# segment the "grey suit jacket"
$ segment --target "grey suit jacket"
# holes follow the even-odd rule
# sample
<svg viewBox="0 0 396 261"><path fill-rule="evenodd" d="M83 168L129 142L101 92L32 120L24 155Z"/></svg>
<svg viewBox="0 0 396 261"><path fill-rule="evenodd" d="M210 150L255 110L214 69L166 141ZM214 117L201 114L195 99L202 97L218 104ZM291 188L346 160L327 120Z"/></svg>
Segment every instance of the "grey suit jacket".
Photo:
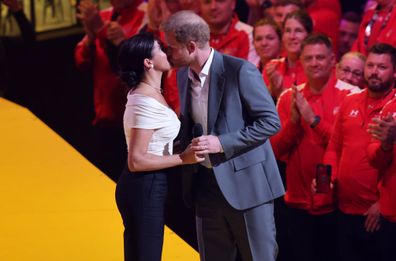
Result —
<svg viewBox="0 0 396 261"><path fill-rule="evenodd" d="M268 138L280 130L280 121L276 111L274 103L264 83L261 75L254 65L244 60L222 54L215 51L214 57L210 70L210 79L208 103L208 134L218 136L225 153L209 154L218 185L229 204L236 209L241 210L251 208L272 200L283 195L284 190L274 155ZM191 101L189 87L188 68L183 68L178 71L178 83L181 102L181 120L180 141L183 149L189 144L192 138L192 130L193 124L190 112ZM192 194L194 183L194 175L200 175L196 173L197 165L187 165L182 167L183 175L183 196L187 205L192 205Z"/></svg>

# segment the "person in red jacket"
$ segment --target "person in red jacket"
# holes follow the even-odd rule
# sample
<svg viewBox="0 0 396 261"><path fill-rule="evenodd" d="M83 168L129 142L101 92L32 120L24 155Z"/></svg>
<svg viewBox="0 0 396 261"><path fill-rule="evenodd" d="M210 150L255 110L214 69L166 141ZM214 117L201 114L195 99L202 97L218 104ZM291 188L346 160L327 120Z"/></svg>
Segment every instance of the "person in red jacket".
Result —
<svg viewBox="0 0 396 261"><path fill-rule="evenodd" d="M253 33L253 41L255 49L260 58L260 60L257 67L262 74L266 64L271 60L279 57L281 50L281 45L282 33L281 29L277 24L272 18L271 16L266 16L258 21L254 24Z"/></svg>
<svg viewBox="0 0 396 261"><path fill-rule="evenodd" d="M299 10L304 9L304 7L301 1L299 0L278 0L275 4L275 12L274 19L278 24L278 25L282 27L282 25L285 19L288 14Z"/></svg>
<svg viewBox="0 0 396 261"><path fill-rule="evenodd" d="M341 6L339 0L302 0L307 12L311 17L313 21L315 33L322 33L330 37L333 43L335 53L337 50L337 46L339 34L339 25L341 17Z"/></svg>
<svg viewBox="0 0 396 261"><path fill-rule="evenodd" d="M394 0L377 0L377 6L375 9L371 9L366 12L362 20L359 31L358 36L352 48L353 51L357 51L367 55L367 50L372 46L377 43L386 43L396 47L396 36L395 32L396 24L396 8L394 8L396 1Z"/></svg>
<svg viewBox="0 0 396 261"><path fill-rule="evenodd" d="M379 113L385 104L394 97L396 92L393 88L395 80L396 66L396 49L387 44L376 44L370 50L366 62L364 72L367 87L360 92L346 97L340 108L335 124L333 133L324 158L324 162L331 165L333 170L333 176L339 212L337 225L338 235L338 244L341 260L380 260L379 241L378 231L379 227L379 192L377 186L377 182L379 178L379 171L370 165L367 153L367 147L370 143L371 137L367 130L367 126Z"/></svg>
<svg viewBox="0 0 396 261"><path fill-rule="evenodd" d="M235 10L236 0L201 0L200 3L201 17L210 25L210 45L216 50L222 53L238 57L249 61L254 64L258 64L259 58L253 46L252 26L244 23L239 20L234 11Z"/></svg>
<svg viewBox="0 0 396 261"><path fill-rule="evenodd" d="M369 125L369 131L372 135L373 140L372 141L368 148L368 154L370 161L370 163L382 173L379 184L380 198L379 202L380 206L381 220L380 235L382 260L387 261L396 260L396 253L394 249L394 241L396 233L396 159L394 151L395 151L396 133L396 98L394 98L386 104L380 114L380 117L372 120L375 122Z"/></svg>
<svg viewBox="0 0 396 261"><path fill-rule="evenodd" d="M335 207L332 196L319 194L312 196L310 182L315 176L317 164L321 162L332 131L332 125L341 102L352 90L347 88L341 89L336 87L337 80L334 73L335 57L331 41L327 36L320 34L314 34L305 39L302 46L301 60L307 79L307 83L288 89L280 96L277 106L282 126L281 131L270 139L277 159L282 159L286 161L286 190L285 201L288 206L289 216L290 239L295 260L336 260L336 235L335 231L336 223Z"/></svg>
<svg viewBox="0 0 396 261"><path fill-rule="evenodd" d="M94 163L112 178L116 180L125 164L126 150L126 146L122 126L122 121L126 100L126 89L121 82L118 76L117 61L117 47L123 40L137 33L141 27L145 24L145 10L146 4L141 0L111 0L112 8L99 11L96 4L91 0L82 0L78 7L79 12L78 17L82 23L86 33L84 37L77 45L74 52L76 65L78 69L92 73L93 83L95 117L93 121L94 129L94 142L95 150Z"/></svg>
<svg viewBox="0 0 396 261"><path fill-rule="evenodd" d="M356 13L352 12L348 12L344 14L343 14L342 18L340 22L339 29L338 49L337 58L339 59L345 54L350 51L352 47L358 36L359 29L361 20L361 17Z"/></svg>
<svg viewBox="0 0 396 261"><path fill-rule="evenodd" d="M364 88L365 83L364 78L364 66L366 59L366 57L360 53L356 52L348 52L342 56L339 62L336 67L336 75L338 79L346 83L356 86L360 88Z"/></svg>
<svg viewBox="0 0 396 261"><path fill-rule="evenodd" d="M279 59L275 59L269 62L264 69L263 77L268 88L275 101L283 91L289 88L293 85L298 85L303 83L307 80L300 62L301 45L303 41L312 31L313 25L310 16L304 11L300 10L300 11L293 12L287 15L283 25L283 29L282 42L288 56Z"/></svg>

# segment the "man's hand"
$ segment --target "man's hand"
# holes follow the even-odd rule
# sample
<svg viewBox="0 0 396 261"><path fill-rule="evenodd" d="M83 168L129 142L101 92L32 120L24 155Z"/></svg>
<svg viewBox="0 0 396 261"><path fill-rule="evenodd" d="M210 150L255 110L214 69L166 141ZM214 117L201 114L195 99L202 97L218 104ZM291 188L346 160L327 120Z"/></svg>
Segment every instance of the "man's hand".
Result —
<svg viewBox="0 0 396 261"><path fill-rule="evenodd" d="M266 66L266 73L270 81L270 91L272 96L275 97L279 97L283 90L282 83L283 85L283 78L282 76L276 69L278 65L277 63L271 63Z"/></svg>
<svg viewBox="0 0 396 261"><path fill-rule="evenodd" d="M390 113L387 116L382 119L378 118L374 118L372 123L368 125L368 131L372 136L374 138L380 141L382 146L385 150L389 150L393 145L396 139L396 121L392 116Z"/></svg>
<svg viewBox="0 0 396 261"><path fill-rule="evenodd" d="M377 202L373 204L364 214L366 217L365 224L365 228L367 232L374 232L379 230L380 227L379 216L380 218L379 203Z"/></svg>
<svg viewBox="0 0 396 261"><path fill-rule="evenodd" d="M205 154L215 153L219 153L223 151L222 146L218 137L216 136L210 135L206 135L208 136L201 136L193 139L192 142L192 147L196 153L200 155Z"/></svg>
<svg viewBox="0 0 396 261"><path fill-rule="evenodd" d="M154 31L155 31L159 30L160 24L168 18L171 14L164 0L149 0L147 6L148 26L148 28Z"/></svg>
<svg viewBox="0 0 396 261"><path fill-rule="evenodd" d="M107 25L107 36L108 40L112 42L115 46L117 46L123 41L127 38L126 37L123 29L119 23L120 18L119 16L117 21L115 21L109 22Z"/></svg>
<svg viewBox="0 0 396 261"><path fill-rule="evenodd" d="M100 31L103 28L104 24L100 16L99 15L99 11L97 5L98 4L93 3L92 0L81 0L81 1L77 8L79 12L75 16L82 22L87 33L88 35L88 31L92 36L92 34L94 35Z"/></svg>
<svg viewBox="0 0 396 261"><path fill-rule="evenodd" d="M297 89L294 85L292 88L291 111L290 112L290 118L291 122L296 123L294 124L299 124L300 122L301 116L296 104L296 97L295 97L297 92L299 91Z"/></svg>
<svg viewBox="0 0 396 261"><path fill-rule="evenodd" d="M204 161L205 159L204 157L199 155L195 152L190 144L183 152L179 155L181 160L182 160L183 164L189 164L198 163Z"/></svg>
<svg viewBox="0 0 396 261"><path fill-rule="evenodd" d="M295 96L295 103L297 108L300 113L300 114L304 121L308 123L310 125L314 122L315 116L315 114L312 109L308 102L305 98L300 92L296 90L295 93L294 98ZM297 87L292 87L295 88Z"/></svg>

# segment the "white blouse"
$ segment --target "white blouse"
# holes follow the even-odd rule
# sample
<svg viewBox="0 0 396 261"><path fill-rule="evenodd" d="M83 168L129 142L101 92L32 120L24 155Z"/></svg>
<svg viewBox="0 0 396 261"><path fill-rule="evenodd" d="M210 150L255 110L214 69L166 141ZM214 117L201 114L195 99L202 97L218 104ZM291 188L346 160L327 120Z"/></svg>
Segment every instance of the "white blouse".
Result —
<svg viewBox="0 0 396 261"><path fill-rule="evenodd" d="M127 99L126 108L124 114L124 131L128 150L129 152L129 144L132 128L147 129L154 129L153 135L149 143L147 152L153 154L160 156L165 155L171 155L173 152L173 141L176 137L180 128L180 122L174 111L153 98L142 94L128 94Z"/></svg>

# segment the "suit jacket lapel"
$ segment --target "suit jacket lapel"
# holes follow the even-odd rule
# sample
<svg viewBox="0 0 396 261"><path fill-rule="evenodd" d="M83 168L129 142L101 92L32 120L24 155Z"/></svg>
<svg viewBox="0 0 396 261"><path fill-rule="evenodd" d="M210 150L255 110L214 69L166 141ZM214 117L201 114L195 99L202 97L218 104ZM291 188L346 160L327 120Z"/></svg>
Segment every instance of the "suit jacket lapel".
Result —
<svg viewBox="0 0 396 261"><path fill-rule="evenodd" d="M210 81L208 99L208 123L207 134L211 134L213 128L217 118L220 108L221 101L223 96L225 82L224 71L223 56L215 50L214 56L210 70Z"/></svg>
<svg viewBox="0 0 396 261"><path fill-rule="evenodd" d="M185 116L187 116L189 111L190 102L188 101L190 100L189 95L189 91L190 81L187 75L187 68L182 68L178 70L177 75L177 84L179 88L180 105L180 113Z"/></svg>

